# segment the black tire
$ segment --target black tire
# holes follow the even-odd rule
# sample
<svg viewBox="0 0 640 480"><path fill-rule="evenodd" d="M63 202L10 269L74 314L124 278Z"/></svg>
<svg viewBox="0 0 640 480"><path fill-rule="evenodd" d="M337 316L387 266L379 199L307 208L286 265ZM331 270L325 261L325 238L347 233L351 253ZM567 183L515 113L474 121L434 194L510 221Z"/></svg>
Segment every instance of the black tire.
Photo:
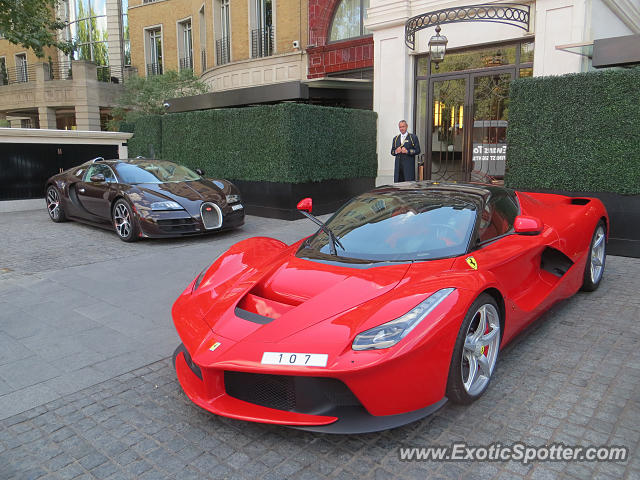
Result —
<svg viewBox="0 0 640 480"><path fill-rule="evenodd" d="M139 240L139 226L132 209L129 203L123 199L119 199L115 203L112 210L112 221L116 232L120 239L126 242L133 242Z"/></svg>
<svg viewBox="0 0 640 480"><path fill-rule="evenodd" d="M583 275L583 282L581 290L589 292L595 291L599 286L604 274L606 259L606 227L604 221L600 220L595 229L590 243L588 256Z"/></svg>
<svg viewBox="0 0 640 480"><path fill-rule="evenodd" d="M53 185L49 185L46 191L45 200L47 207L48 213L52 221L58 223L63 222L67 220L62 204L60 191Z"/></svg>
<svg viewBox="0 0 640 480"><path fill-rule="evenodd" d="M484 292L473 303L466 314L457 337L450 365L446 392L446 396L453 402L459 404L470 404L481 396L488 387L498 356L502 330L501 325L500 311L494 298ZM476 350L464 349L468 337L472 340L477 333ZM483 314L485 321L485 332L481 336L478 332ZM471 363L475 363L476 372L473 377L468 381L472 370ZM481 344L488 338L492 339L487 345L480 348Z"/></svg>

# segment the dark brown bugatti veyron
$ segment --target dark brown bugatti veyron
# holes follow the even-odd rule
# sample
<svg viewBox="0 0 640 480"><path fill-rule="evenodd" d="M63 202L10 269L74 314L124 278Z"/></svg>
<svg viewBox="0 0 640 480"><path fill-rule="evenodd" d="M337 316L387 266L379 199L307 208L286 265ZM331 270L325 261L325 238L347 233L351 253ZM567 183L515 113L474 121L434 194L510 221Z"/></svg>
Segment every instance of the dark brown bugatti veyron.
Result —
<svg viewBox="0 0 640 480"><path fill-rule="evenodd" d="M71 219L102 227L113 228L121 239L128 242L144 237L165 237L204 233L223 230L239 226L244 223L244 211L238 188L227 180L210 180L202 177L203 172L196 173L186 167L167 161L140 158L111 160L97 158L53 176L46 182L46 205L51 219L56 223Z"/></svg>

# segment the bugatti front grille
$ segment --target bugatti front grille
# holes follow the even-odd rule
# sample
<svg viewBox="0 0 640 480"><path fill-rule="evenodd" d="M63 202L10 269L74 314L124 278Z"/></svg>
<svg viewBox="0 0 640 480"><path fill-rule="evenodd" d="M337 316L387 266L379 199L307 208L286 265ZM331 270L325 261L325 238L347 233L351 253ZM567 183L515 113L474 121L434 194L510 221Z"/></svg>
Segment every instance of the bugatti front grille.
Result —
<svg viewBox="0 0 640 480"><path fill-rule="evenodd" d="M200 211L203 224L206 229L216 229L221 227L223 218L222 213L220 209L216 204L210 202L206 202L201 205Z"/></svg>
<svg viewBox="0 0 640 480"><path fill-rule="evenodd" d="M319 415L327 414L338 407L362 405L344 383L336 379L328 378L246 373L242 372L224 371L225 389L228 395L247 402L262 406L280 410Z"/></svg>

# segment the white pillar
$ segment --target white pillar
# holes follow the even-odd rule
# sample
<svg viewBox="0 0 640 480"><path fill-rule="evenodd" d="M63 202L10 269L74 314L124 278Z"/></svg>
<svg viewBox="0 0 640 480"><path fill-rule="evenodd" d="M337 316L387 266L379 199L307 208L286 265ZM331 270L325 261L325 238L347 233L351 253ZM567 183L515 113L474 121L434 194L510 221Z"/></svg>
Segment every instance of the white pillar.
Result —
<svg viewBox="0 0 640 480"><path fill-rule="evenodd" d="M414 133L412 101L414 93L413 70L413 62L404 43L404 27L407 19L411 17L410 0L390 1L384 0L371 0L367 21L367 28L373 32L374 48L374 81L373 110L378 113L377 138L378 170L376 184L392 183L395 158L390 154L392 138L399 133L398 122L404 118L409 124L409 131Z"/></svg>

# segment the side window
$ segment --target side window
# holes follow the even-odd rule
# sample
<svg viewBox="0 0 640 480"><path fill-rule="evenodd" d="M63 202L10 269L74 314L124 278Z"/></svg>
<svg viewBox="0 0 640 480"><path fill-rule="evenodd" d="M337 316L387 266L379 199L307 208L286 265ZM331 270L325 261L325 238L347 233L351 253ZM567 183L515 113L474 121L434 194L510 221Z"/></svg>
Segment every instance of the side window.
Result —
<svg viewBox="0 0 640 480"><path fill-rule="evenodd" d="M104 175L106 183L117 182L116 178L113 172L109 167L105 165L96 164L90 166L87 170L84 176L83 180L86 182L90 182L91 176L98 174Z"/></svg>
<svg viewBox="0 0 640 480"><path fill-rule="evenodd" d="M107 183L114 183L117 181L115 176L114 173L111 168L106 165L100 165L101 168L99 173L103 174Z"/></svg>
<svg viewBox="0 0 640 480"><path fill-rule="evenodd" d="M90 182L90 178L95 174L99 173L97 169L98 165L90 165L87 169L84 175L83 181L88 182Z"/></svg>
<svg viewBox="0 0 640 480"><path fill-rule="evenodd" d="M515 200L508 195L501 195L497 196L492 196L485 208L481 213L479 233L479 241L483 242L508 233L513 227L514 222L518 212L518 206Z"/></svg>

